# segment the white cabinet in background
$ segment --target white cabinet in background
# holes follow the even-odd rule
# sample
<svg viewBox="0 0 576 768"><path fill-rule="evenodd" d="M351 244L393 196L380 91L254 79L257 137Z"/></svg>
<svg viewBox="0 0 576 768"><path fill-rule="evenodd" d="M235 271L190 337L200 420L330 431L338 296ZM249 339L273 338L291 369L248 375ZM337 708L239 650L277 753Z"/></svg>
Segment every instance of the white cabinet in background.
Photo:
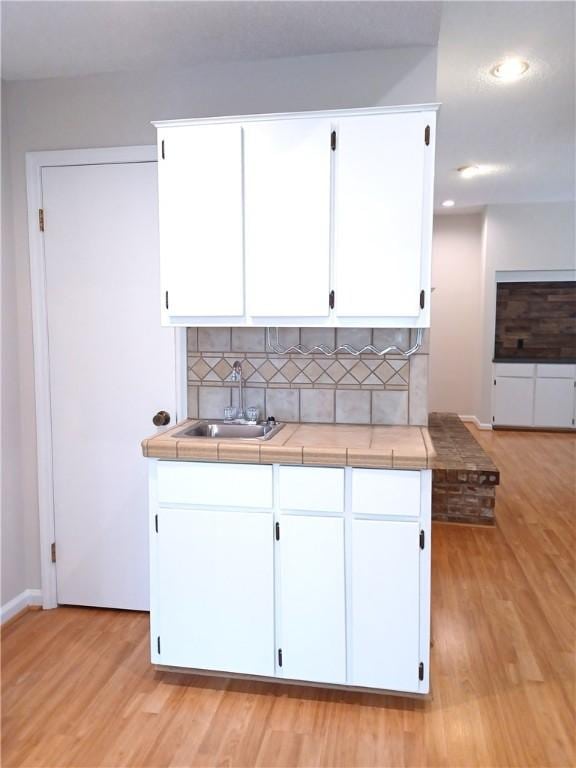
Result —
<svg viewBox="0 0 576 768"><path fill-rule="evenodd" d="M264 316L326 318L329 313L330 267L330 224L331 180L330 120L325 119L248 122L244 127L244 195L247 314L256 318Z"/></svg>
<svg viewBox="0 0 576 768"><path fill-rule="evenodd" d="M534 395L534 378L508 377L497 376L494 381L493 421L496 425L519 426L528 426L532 424Z"/></svg>
<svg viewBox="0 0 576 768"><path fill-rule="evenodd" d="M575 391L574 380L566 378L550 378L538 377L535 383L534 426L541 427L572 428L573 424L573 418Z"/></svg>
<svg viewBox="0 0 576 768"><path fill-rule="evenodd" d="M243 217L242 212L242 133L240 124L229 124L180 126L175 129L161 129L158 136L159 144L158 174L159 178L159 207L162 301L163 324L171 324L171 318L187 316L239 318L244 315Z"/></svg>
<svg viewBox="0 0 576 768"><path fill-rule="evenodd" d="M152 581L153 595L150 607L154 618L154 629L151 639L153 657L159 661L166 659L171 666L263 675L274 675L274 597L273 548L270 513L169 508L161 508L155 514L153 540L156 548Z"/></svg>
<svg viewBox="0 0 576 768"><path fill-rule="evenodd" d="M346 661L344 519L336 517L281 515L279 523L280 591L280 605L282 649L282 676L287 678L332 683L346 684Z"/></svg>
<svg viewBox="0 0 576 768"><path fill-rule="evenodd" d="M436 105L409 106L158 122L162 281L162 321L167 325L429 327L431 243Z"/></svg>
<svg viewBox="0 0 576 768"><path fill-rule="evenodd" d="M576 366L569 364L540 363L536 364L516 363L494 363L495 375L493 389L493 426L551 429L573 429L576 421Z"/></svg>
<svg viewBox="0 0 576 768"><path fill-rule="evenodd" d="M426 131L432 131L434 115L427 113L397 113L366 118L356 117L344 118L338 121L338 147L336 155L335 192L335 306L338 317L387 315L399 317L418 317L420 310L420 293L427 286L426 265L422 261L422 253L431 239L431 219L425 201L426 186L430 181L425 172L429 147L425 142Z"/></svg>
<svg viewBox="0 0 576 768"><path fill-rule="evenodd" d="M429 638L431 471L252 465L150 460L151 661L161 666L236 673L347 686L424 693L429 691ZM272 482L271 508L250 509L250 497L263 505L270 497L270 478ZM206 495L206 466L215 489L212 501ZM221 495L220 486L231 483L237 499ZM317 490L329 487L324 505Z"/></svg>

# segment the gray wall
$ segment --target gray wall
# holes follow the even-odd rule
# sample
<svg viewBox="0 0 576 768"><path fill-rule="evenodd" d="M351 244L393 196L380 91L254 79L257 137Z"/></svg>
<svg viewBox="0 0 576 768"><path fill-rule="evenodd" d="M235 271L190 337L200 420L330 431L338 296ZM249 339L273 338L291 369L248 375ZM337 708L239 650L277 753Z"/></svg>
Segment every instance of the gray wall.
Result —
<svg viewBox="0 0 576 768"><path fill-rule="evenodd" d="M432 102L436 96L436 48L423 47L249 62L214 64L175 73L168 72L112 74L78 78L6 83L6 110L2 123L6 180L10 183L2 216L13 223L13 242L5 242L3 273L7 284L1 305L6 327L3 357L11 417L2 425L2 442L11 452L2 461L11 478L5 494L2 515L3 539L6 543L2 565L2 604L25 588L39 588L40 580L36 468L33 356L24 164L26 151L147 144L156 141L150 120L183 117Z"/></svg>

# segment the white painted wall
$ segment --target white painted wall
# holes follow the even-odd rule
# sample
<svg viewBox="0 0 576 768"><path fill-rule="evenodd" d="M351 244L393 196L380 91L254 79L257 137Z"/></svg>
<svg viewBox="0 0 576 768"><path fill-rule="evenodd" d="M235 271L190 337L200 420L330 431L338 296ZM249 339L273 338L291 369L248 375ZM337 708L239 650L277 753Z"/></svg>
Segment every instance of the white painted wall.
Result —
<svg viewBox="0 0 576 768"><path fill-rule="evenodd" d="M466 215L436 215L434 222L433 243L431 321L430 341L429 406L430 411L449 411L464 415L476 414L480 395L481 349L482 329L481 312L482 262L482 213Z"/></svg>
<svg viewBox="0 0 576 768"><path fill-rule="evenodd" d="M575 202L555 202L550 203L515 204L487 206L484 220L482 266L483 273L482 318L482 363L480 397L477 413L479 420L484 423L491 423L492 363L494 347L496 297L496 272L511 270L528 271L535 270L569 270L576 269Z"/></svg>
<svg viewBox="0 0 576 768"><path fill-rule="evenodd" d="M13 242L6 245L7 290L3 294L2 312L11 326L5 335L6 359L10 361L11 419L1 436L11 442L9 459L13 485L3 513L3 526L12 544L6 545L2 565L2 603L13 596L21 583L32 589L40 586L35 440L32 339L24 165L25 151L154 143L155 133L150 120L183 117L432 102L436 95L436 48L423 47L208 65L181 72L133 73L6 83L6 108L1 129L8 142L3 159L10 183L8 198L14 207L5 206L2 215L13 222Z"/></svg>

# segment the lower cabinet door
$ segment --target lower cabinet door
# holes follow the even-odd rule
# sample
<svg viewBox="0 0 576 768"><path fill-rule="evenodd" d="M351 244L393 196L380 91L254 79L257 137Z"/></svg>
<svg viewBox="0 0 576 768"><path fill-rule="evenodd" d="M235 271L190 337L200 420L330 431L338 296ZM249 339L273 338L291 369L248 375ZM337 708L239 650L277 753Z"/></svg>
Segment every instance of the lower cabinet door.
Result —
<svg viewBox="0 0 576 768"><path fill-rule="evenodd" d="M352 521L351 612L351 668L349 672L349 684L413 692L419 692L419 629L420 625L419 594L419 526L417 522L386 521L357 519Z"/></svg>
<svg viewBox="0 0 576 768"><path fill-rule="evenodd" d="M532 426L533 420L534 386L534 378L508 377L498 376L495 380L493 391L493 419L495 425L512 426Z"/></svg>
<svg viewBox="0 0 576 768"><path fill-rule="evenodd" d="M346 680L345 581L344 570L344 520L340 518L282 515L280 523L280 644L282 651L281 675L286 678L344 684Z"/></svg>
<svg viewBox="0 0 576 768"><path fill-rule="evenodd" d="M534 416L534 425L540 427L570 428L574 426L572 422L573 417L575 390L573 380L557 378L538 378L536 382Z"/></svg>
<svg viewBox="0 0 576 768"><path fill-rule="evenodd" d="M260 675L274 675L274 615L273 536L272 517L270 513L182 509L161 509L158 516L158 533L151 534L156 538L155 574L152 598L152 625L159 638L159 653L154 659L159 664Z"/></svg>

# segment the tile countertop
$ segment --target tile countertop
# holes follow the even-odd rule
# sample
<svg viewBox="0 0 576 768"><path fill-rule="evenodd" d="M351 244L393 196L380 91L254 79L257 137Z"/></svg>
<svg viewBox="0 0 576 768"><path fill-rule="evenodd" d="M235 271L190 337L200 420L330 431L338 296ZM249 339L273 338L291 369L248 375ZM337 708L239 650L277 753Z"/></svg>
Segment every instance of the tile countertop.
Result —
<svg viewBox="0 0 576 768"><path fill-rule="evenodd" d="M142 441L143 456L160 459L294 464L413 469L432 468L435 452L427 428L414 426L329 425L301 423L286 423L278 433L268 440L249 439L237 440L232 439L178 438L174 434L197 421L191 419L179 423L170 429Z"/></svg>

